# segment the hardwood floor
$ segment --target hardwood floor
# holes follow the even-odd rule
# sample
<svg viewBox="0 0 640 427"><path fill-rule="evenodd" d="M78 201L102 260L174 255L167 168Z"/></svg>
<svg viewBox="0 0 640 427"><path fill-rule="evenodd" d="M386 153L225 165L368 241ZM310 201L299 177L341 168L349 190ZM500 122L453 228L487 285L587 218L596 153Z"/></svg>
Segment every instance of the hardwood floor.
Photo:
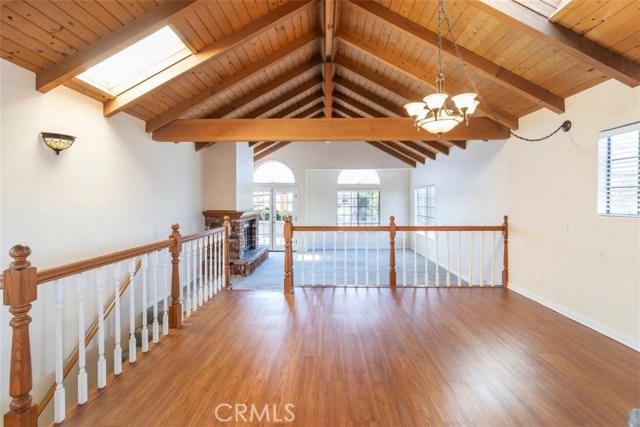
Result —
<svg viewBox="0 0 640 427"><path fill-rule="evenodd" d="M184 327L131 367L124 374L65 424L90 426L294 426L311 427L356 426L379 427L402 426L625 426L629 409L640 406L640 354L508 290L498 289L340 289L321 289L298 289L290 299L279 293L230 291L222 292L185 322ZM233 418L234 410L226 405L247 404L246 421ZM250 417L252 403L261 413L268 404L269 418ZM289 422L286 403L296 419ZM216 420L215 409L222 420Z"/></svg>

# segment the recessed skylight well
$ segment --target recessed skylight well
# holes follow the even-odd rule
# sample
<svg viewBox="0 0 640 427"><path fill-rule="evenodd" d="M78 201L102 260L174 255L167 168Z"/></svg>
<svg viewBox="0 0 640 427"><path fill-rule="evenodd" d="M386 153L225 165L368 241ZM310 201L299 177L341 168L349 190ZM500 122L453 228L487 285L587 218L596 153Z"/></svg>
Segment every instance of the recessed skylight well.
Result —
<svg viewBox="0 0 640 427"><path fill-rule="evenodd" d="M111 95L116 96L172 65L189 56L191 52L170 27L166 26L152 34L110 57L77 76L81 80Z"/></svg>

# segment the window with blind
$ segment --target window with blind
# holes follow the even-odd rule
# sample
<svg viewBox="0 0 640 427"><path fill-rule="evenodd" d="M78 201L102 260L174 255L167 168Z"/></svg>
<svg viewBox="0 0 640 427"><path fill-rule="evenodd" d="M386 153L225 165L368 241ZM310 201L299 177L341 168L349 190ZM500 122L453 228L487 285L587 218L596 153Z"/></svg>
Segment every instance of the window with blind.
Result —
<svg viewBox="0 0 640 427"><path fill-rule="evenodd" d="M598 163L599 161L598 182L598 215L640 217L640 122L600 132Z"/></svg>

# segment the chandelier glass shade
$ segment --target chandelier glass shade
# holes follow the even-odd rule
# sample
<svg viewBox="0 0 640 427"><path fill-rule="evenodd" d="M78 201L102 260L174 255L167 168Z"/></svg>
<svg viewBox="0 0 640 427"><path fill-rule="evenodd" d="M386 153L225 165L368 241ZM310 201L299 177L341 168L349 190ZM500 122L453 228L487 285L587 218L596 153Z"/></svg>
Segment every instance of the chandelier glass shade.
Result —
<svg viewBox="0 0 640 427"><path fill-rule="evenodd" d="M403 106L413 120L416 128L422 128L431 133L441 135L452 130L463 121L468 125L468 117L475 112L476 108L479 103L476 99L477 94L473 93L462 93L451 98L455 106L455 110L447 105L448 96L444 90L444 74L442 70L442 17L445 16L443 1L439 0L438 13L438 50L439 72L436 79L436 93L424 97L422 102L411 102Z"/></svg>

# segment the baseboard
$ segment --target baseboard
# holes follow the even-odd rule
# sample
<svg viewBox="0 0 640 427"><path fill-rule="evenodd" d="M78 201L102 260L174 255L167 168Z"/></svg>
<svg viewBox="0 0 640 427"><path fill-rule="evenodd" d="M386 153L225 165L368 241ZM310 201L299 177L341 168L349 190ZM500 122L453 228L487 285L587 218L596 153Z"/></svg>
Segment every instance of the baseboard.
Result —
<svg viewBox="0 0 640 427"><path fill-rule="evenodd" d="M562 305L555 303L549 299L536 294L524 288L510 284L509 289L546 307L595 331L600 333L636 351L640 352L640 341L626 334L614 330L587 316L578 313Z"/></svg>

